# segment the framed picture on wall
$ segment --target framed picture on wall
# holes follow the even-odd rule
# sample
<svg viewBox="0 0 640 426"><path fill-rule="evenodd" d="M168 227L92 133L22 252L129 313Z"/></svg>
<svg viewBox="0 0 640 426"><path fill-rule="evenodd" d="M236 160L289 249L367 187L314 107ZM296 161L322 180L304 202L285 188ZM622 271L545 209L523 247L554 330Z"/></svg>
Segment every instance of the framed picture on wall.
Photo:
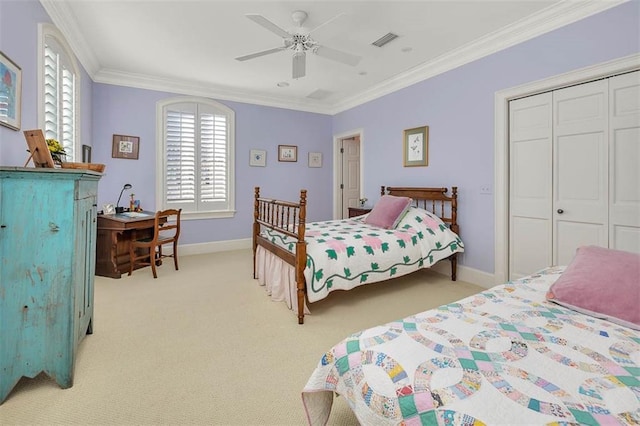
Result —
<svg viewBox="0 0 640 426"><path fill-rule="evenodd" d="M250 151L250 166L257 167L265 167L266 165L266 151L264 150L252 149Z"/></svg>
<svg viewBox="0 0 640 426"><path fill-rule="evenodd" d="M404 132L403 145L403 164L405 167L416 166L428 166L428 126L424 126L405 130Z"/></svg>
<svg viewBox="0 0 640 426"><path fill-rule="evenodd" d="M140 138L135 136L119 135L113 134L112 153L112 158L133 159L138 159L139 153L139 144Z"/></svg>
<svg viewBox="0 0 640 426"><path fill-rule="evenodd" d="M309 152L308 165L309 167L314 168L318 168L322 167L322 153L318 152Z"/></svg>
<svg viewBox="0 0 640 426"><path fill-rule="evenodd" d="M297 146L289 145L278 145L278 161L285 162L297 162Z"/></svg>
<svg viewBox="0 0 640 426"><path fill-rule="evenodd" d="M21 126L21 103L22 71L20 67L9 58L0 50L0 124L14 130L19 130Z"/></svg>

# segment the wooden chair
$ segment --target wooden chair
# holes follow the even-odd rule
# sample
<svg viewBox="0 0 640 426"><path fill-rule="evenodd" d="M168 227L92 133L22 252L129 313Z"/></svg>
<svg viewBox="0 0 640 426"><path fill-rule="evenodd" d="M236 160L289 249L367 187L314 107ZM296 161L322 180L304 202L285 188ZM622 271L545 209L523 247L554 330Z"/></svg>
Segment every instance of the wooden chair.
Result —
<svg viewBox="0 0 640 426"><path fill-rule="evenodd" d="M180 220L181 210L170 209L156 212L153 237L130 241L130 266L129 275L131 275L136 265L144 266L149 265L151 266L154 278L157 278L156 265L162 264L162 258L169 257L173 257L175 269L178 270L178 257L177 248L180 231ZM163 254L162 250L162 246L168 244L173 244L173 249L172 254ZM139 250L144 252L138 255Z"/></svg>

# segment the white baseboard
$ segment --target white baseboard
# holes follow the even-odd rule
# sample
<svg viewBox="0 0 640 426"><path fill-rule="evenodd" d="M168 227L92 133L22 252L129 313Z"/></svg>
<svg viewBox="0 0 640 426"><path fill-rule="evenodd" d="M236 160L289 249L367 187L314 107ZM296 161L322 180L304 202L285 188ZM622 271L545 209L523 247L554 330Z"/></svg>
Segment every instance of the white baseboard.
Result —
<svg viewBox="0 0 640 426"><path fill-rule="evenodd" d="M252 245L252 241L251 237L246 239L232 240L193 244L181 245L179 247L179 253L182 255L191 255L204 254L225 251L229 251L245 249L251 249Z"/></svg>
<svg viewBox="0 0 640 426"><path fill-rule="evenodd" d="M474 284L487 289L494 287L494 275L486 272L458 264L457 269L457 279ZM444 259L430 268L436 272L450 277L451 273L451 264L449 260Z"/></svg>
<svg viewBox="0 0 640 426"><path fill-rule="evenodd" d="M251 249L252 243L251 238L244 239L223 241L193 244L180 245L180 255L194 255L236 250ZM457 275L459 279L488 289L494 286L494 275L489 273L472 268L466 267L458 264ZM446 259L435 264L431 269L438 273L448 276L450 276L451 270L450 262Z"/></svg>

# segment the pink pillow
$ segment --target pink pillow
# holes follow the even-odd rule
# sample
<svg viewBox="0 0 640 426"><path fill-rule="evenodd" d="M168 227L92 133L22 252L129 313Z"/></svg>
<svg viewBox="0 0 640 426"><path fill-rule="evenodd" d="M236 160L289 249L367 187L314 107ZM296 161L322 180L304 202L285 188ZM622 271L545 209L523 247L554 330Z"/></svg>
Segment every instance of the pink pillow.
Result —
<svg viewBox="0 0 640 426"><path fill-rule="evenodd" d="M640 330L640 254L592 246L584 246L578 248L573 259L559 278L550 288L546 296L548 300L582 313L607 320L633 329Z"/></svg>
<svg viewBox="0 0 640 426"><path fill-rule="evenodd" d="M383 195L373 208L372 210L364 220L365 223L387 229L394 229L400 221L411 205L411 198L407 197L400 197L389 195Z"/></svg>

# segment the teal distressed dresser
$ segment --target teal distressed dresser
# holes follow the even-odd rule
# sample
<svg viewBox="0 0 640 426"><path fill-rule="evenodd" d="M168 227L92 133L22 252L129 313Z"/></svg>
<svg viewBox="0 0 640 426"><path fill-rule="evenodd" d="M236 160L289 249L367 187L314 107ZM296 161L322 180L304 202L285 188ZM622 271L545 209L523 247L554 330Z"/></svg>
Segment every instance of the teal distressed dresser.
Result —
<svg viewBox="0 0 640 426"><path fill-rule="evenodd" d="M98 180L103 174L86 170L0 167L0 404L23 376L33 378L43 371L63 388L72 387L77 347L85 335L92 333Z"/></svg>

